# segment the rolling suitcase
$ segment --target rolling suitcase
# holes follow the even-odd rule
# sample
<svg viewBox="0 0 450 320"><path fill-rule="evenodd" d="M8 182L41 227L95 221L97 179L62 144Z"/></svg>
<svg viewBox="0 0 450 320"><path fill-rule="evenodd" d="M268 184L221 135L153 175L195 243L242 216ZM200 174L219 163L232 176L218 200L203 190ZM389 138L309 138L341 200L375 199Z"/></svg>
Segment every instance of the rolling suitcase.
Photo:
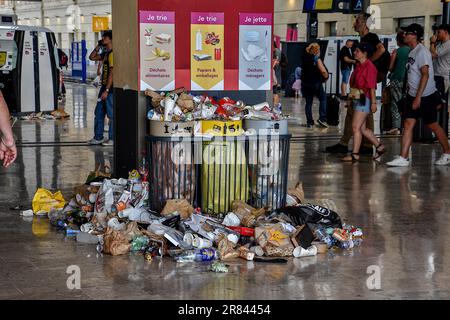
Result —
<svg viewBox="0 0 450 320"><path fill-rule="evenodd" d="M330 73L331 81L330 89L330 93L327 96L327 124L333 126L338 126L339 124L340 110L340 101L336 94L333 94L332 91L333 75L334 74Z"/></svg>
<svg viewBox="0 0 450 320"><path fill-rule="evenodd" d="M383 133L388 131L392 129L392 117L391 100L392 98L390 92L390 88L386 86L383 90L382 96L382 100L380 116L380 132Z"/></svg>

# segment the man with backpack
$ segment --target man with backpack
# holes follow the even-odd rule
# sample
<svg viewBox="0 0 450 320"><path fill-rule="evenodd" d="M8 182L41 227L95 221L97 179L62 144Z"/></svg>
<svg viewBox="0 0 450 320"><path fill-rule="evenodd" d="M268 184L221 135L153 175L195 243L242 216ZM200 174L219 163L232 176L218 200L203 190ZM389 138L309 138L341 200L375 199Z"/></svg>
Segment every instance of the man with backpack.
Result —
<svg viewBox="0 0 450 320"><path fill-rule="evenodd" d="M390 64L390 55L379 38L375 33L370 32L368 24L370 16L369 14L359 14L354 24L354 30L360 34L360 43L367 43L373 47L374 52L370 59L377 69L378 72L377 77L377 83L384 81L389 70ZM352 125L353 109L347 105L347 113L345 121L344 132L339 143L335 145L326 148L326 153L340 153L344 154L348 153L348 144L353 135ZM363 139L362 145L360 150L360 154L373 155L373 145L367 139ZM370 130L374 131L374 123L373 114L369 114L366 125Z"/></svg>

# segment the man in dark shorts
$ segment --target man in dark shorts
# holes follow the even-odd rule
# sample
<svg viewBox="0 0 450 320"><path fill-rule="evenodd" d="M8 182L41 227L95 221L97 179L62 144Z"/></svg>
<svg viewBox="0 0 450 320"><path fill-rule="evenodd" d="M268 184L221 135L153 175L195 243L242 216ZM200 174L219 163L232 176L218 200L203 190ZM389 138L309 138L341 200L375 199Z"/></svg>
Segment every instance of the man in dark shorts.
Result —
<svg viewBox="0 0 450 320"><path fill-rule="evenodd" d="M409 154L413 139L413 130L418 118L422 118L423 122L432 130L438 139L443 149L443 154L440 159L435 162L435 165L446 165L450 164L450 146L446 135L444 131L437 121L438 117L438 107L441 103L434 78L434 72L432 56L429 50L420 43L424 35L423 27L417 24L412 24L405 28L405 43L409 46L411 50L409 54L407 67L408 79L406 109L404 113L404 134L402 138L402 144L401 155L397 157L392 161L387 163L388 166L397 167L408 167L410 164Z"/></svg>
<svg viewBox="0 0 450 320"><path fill-rule="evenodd" d="M360 43L368 43L373 47L374 53L370 59L378 70L377 83L381 82L388 72L390 64L390 56L377 35L369 31L368 22L370 15L366 14L359 14L354 24L354 30L360 34ZM347 106L347 113L345 121L344 132L339 143L335 145L326 148L327 153L348 153L348 144L353 135L352 124L353 112L353 108ZM368 154L372 155L374 151L372 144L364 137L360 151L360 154ZM369 114L366 125L370 130L374 131L374 121L373 114Z"/></svg>

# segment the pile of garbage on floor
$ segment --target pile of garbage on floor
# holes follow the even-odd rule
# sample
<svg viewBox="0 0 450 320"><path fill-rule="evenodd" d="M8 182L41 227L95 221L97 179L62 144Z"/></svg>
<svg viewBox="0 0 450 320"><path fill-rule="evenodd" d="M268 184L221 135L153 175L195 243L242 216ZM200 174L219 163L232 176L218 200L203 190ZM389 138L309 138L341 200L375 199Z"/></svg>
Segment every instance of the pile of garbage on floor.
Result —
<svg viewBox="0 0 450 320"><path fill-rule="evenodd" d="M230 98L226 97L220 99L204 95L195 96L187 93L184 87L170 92L162 92L161 94L148 89L145 94L151 98L152 109L149 110L147 117L151 121L182 122L201 120L210 120L237 121L245 119L262 120L280 120L286 117L282 115L281 104L272 107L266 102L257 105L251 106L246 105L243 101L235 101Z"/></svg>
<svg viewBox="0 0 450 320"><path fill-rule="evenodd" d="M303 186L299 183L296 187L288 191L288 204L286 208L269 212L262 208L254 208L239 199L232 203L232 211L224 215L205 215L200 208L194 208L187 200L181 199L168 200L162 211L157 213L149 210L148 196L149 190L148 174L144 169L131 172L128 179L112 179L99 176L90 176L86 184L75 188L74 197L67 204L60 192L54 193L41 188L37 191L33 200L33 214L40 216L48 216L50 224L70 237L74 237L80 243L95 245L98 252L115 256L127 254L131 252L141 253L146 260L167 256L179 262L211 262L210 270L216 272L227 272L226 261L237 258L260 262L287 262L286 257L301 258L325 253L329 250L349 250L362 244L363 234L361 229L343 223L337 213L322 206L303 203L304 199Z"/></svg>
<svg viewBox="0 0 450 320"><path fill-rule="evenodd" d="M23 120L29 121L34 120L58 120L70 118L70 115L62 109L59 109L52 112L44 112L32 113L24 115L18 117L18 119Z"/></svg>

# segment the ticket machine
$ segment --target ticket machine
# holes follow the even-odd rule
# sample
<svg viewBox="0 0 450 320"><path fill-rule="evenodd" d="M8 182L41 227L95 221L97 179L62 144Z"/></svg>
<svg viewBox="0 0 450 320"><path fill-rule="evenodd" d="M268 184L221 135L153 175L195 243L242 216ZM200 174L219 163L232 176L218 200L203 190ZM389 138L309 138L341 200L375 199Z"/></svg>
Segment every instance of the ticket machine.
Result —
<svg viewBox="0 0 450 320"><path fill-rule="evenodd" d="M58 57L55 37L52 31L46 28L11 25L0 25L0 84L2 92L5 97L11 113L27 113L45 111L43 112L54 111L57 107L57 99L59 84L59 70L57 66L58 61Z"/></svg>

